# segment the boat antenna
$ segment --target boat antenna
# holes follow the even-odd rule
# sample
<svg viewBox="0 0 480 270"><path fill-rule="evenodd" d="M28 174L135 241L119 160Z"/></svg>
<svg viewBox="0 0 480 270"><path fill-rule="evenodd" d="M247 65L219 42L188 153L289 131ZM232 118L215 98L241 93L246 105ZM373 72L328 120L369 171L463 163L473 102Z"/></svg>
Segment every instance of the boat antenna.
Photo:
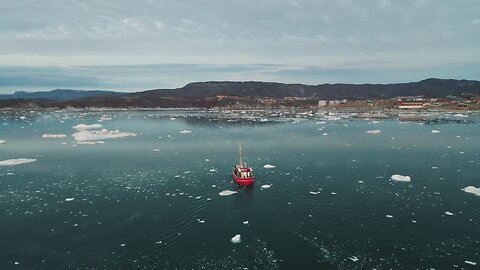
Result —
<svg viewBox="0 0 480 270"><path fill-rule="evenodd" d="M241 142L238 142L239 146L239 159L240 167L244 167L243 166L242 151Z"/></svg>

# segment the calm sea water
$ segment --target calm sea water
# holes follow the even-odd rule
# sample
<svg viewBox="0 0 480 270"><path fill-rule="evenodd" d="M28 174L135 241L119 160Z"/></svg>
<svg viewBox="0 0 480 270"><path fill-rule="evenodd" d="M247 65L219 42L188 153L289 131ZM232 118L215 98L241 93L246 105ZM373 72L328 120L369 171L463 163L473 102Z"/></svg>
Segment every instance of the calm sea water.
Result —
<svg viewBox="0 0 480 270"><path fill-rule="evenodd" d="M161 112L99 112L3 113L0 118L0 138L7 142L0 145L0 159L33 158L35 162L13 166L0 166L0 269L375 269L450 269L455 268L473 269L480 264L480 197L461 191L466 186L480 186L480 125L478 116L461 117L466 121L429 123L348 119L325 121L321 118L250 121L220 121L212 113L165 111ZM99 123L106 129L133 132L138 136L104 140L105 144L75 145L73 125ZM253 168L257 180L253 188L237 188L231 181L230 173L238 158L238 141L242 141L245 161ZM394 182L389 179L394 174L409 175L412 182ZM65 134L66 138L42 139L44 133ZM239 192L229 196L218 196L225 189ZM235 244L230 240L238 233L242 242ZM382 130L378 135L366 134L367 130ZM267 164L275 165L270 169L263 168ZM98 122L103 114L106 121ZM179 133L185 129L192 133Z"/></svg>

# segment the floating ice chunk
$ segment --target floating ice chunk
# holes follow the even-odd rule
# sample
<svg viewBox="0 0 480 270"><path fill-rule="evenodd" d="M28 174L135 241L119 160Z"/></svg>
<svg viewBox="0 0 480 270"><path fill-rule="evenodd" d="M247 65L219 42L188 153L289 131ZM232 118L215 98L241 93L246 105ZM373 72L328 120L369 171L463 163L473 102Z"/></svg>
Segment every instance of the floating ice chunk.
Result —
<svg viewBox="0 0 480 270"><path fill-rule="evenodd" d="M263 167L263 168L270 169L277 167L276 166L269 164L265 164Z"/></svg>
<svg viewBox="0 0 480 270"><path fill-rule="evenodd" d="M337 193L335 192L331 192L332 195L337 195Z"/></svg>
<svg viewBox="0 0 480 270"><path fill-rule="evenodd" d="M361 180L360 180L357 182L363 184L365 182Z"/></svg>
<svg viewBox="0 0 480 270"><path fill-rule="evenodd" d="M161 150L159 149L153 149L154 152L159 152Z"/></svg>
<svg viewBox="0 0 480 270"><path fill-rule="evenodd" d="M432 130L431 133L440 133L440 131L438 130Z"/></svg>
<svg viewBox="0 0 480 270"><path fill-rule="evenodd" d="M248 225L249 223L249 221L244 221L243 223L244 225Z"/></svg>
<svg viewBox="0 0 480 270"><path fill-rule="evenodd" d="M393 216L392 215L388 215L387 213L386 217L389 218L393 218Z"/></svg>
<svg viewBox="0 0 480 270"><path fill-rule="evenodd" d="M447 211L443 212L446 213L444 214L448 216L452 216L455 215L451 212Z"/></svg>
<svg viewBox="0 0 480 270"><path fill-rule="evenodd" d="M376 135L378 134L381 134L381 130L370 130L365 133L369 134Z"/></svg>
<svg viewBox="0 0 480 270"><path fill-rule="evenodd" d="M0 140L0 144L5 144L7 142L4 140Z"/></svg>
<svg viewBox="0 0 480 270"><path fill-rule="evenodd" d="M0 166L12 166L17 165L34 162L36 161L36 159L20 158L18 159L11 159L0 161Z"/></svg>
<svg viewBox="0 0 480 270"><path fill-rule="evenodd" d="M100 144L104 144L104 141L78 141L77 144L82 145L91 145Z"/></svg>
<svg viewBox="0 0 480 270"><path fill-rule="evenodd" d="M205 220L197 219L197 222L201 224L204 224L205 222Z"/></svg>
<svg viewBox="0 0 480 270"><path fill-rule="evenodd" d="M217 169L213 168L212 168L208 171L211 172L217 172Z"/></svg>
<svg viewBox="0 0 480 270"><path fill-rule="evenodd" d="M218 194L221 196L227 196L237 193L237 191L225 190L223 191L222 191Z"/></svg>
<svg viewBox="0 0 480 270"><path fill-rule="evenodd" d="M468 115L465 115L458 113L459 114L455 114L452 116L457 117L468 117Z"/></svg>
<svg viewBox="0 0 480 270"><path fill-rule="evenodd" d="M43 133L42 138L46 139L51 138L64 138L67 136L64 134L44 134Z"/></svg>
<svg viewBox="0 0 480 270"><path fill-rule="evenodd" d="M321 192L309 191L310 194L315 195L319 194Z"/></svg>
<svg viewBox="0 0 480 270"><path fill-rule="evenodd" d="M354 256L349 257L350 260L354 262L357 262L359 260L358 257Z"/></svg>
<svg viewBox="0 0 480 270"><path fill-rule="evenodd" d="M123 243L120 243L122 244L119 246L123 247L127 244Z"/></svg>
<svg viewBox="0 0 480 270"><path fill-rule="evenodd" d="M237 244L241 242L241 236L240 234L236 234L231 240L232 243Z"/></svg>
<svg viewBox="0 0 480 270"><path fill-rule="evenodd" d="M98 124L87 125L85 124L80 124L73 126L73 128L79 131L87 130L92 129L98 129L103 127L102 125Z"/></svg>
<svg viewBox="0 0 480 270"><path fill-rule="evenodd" d="M74 198L66 198L65 201L69 202L74 200Z"/></svg>
<svg viewBox="0 0 480 270"><path fill-rule="evenodd" d="M394 181L403 182L410 182L411 180L410 176L405 176L397 174L393 174L395 175L392 175L390 179Z"/></svg>
<svg viewBox="0 0 480 270"><path fill-rule="evenodd" d="M477 196L480 196L480 188L476 188L475 186L468 186L462 189L464 192L473 194Z"/></svg>
<svg viewBox="0 0 480 270"><path fill-rule="evenodd" d="M188 134L193 132L189 130L184 130L186 129L182 130L178 133L183 134Z"/></svg>
<svg viewBox="0 0 480 270"><path fill-rule="evenodd" d="M107 139L112 139L126 137L133 136L137 136L137 134L129 132L123 132L116 130L112 131L104 129L103 130L97 131L91 131L85 130L79 131L73 134L74 139L77 141L91 141Z"/></svg>
<svg viewBox="0 0 480 270"><path fill-rule="evenodd" d="M262 185L261 188L262 189L267 189L271 187L271 185L265 184L266 185Z"/></svg>
<svg viewBox="0 0 480 270"><path fill-rule="evenodd" d="M466 260L465 262L464 260L465 263L470 265L474 265L474 266L478 264L475 262Z"/></svg>
<svg viewBox="0 0 480 270"><path fill-rule="evenodd" d="M328 135L328 133L324 133L321 135L326 136Z"/></svg>

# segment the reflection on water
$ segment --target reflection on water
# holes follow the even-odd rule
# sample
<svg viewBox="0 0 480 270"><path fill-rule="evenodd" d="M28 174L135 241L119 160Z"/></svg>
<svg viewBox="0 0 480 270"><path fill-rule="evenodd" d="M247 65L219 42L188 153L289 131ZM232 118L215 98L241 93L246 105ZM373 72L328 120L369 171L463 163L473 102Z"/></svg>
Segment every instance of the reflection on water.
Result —
<svg viewBox="0 0 480 270"><path fill-rule="evenodd" d="M133 268L148 269L237 269L351 269L468 268L478 261L479 229L479 197L461 190L468 185L478 186L480 151L478 116L447 114L434 116L449 121L423 122L404 122L393 119L358 119L347 113L330 114L313 112L231 112L227 114L189 111L101 112L62 112L43 112L1 113L0 122L0 160L30 158L36 162L12 166L0 166L0 232L0 268L45 269L129 269ZM105 139L103 144L79 145L71 135L76 132L72 127L80 123L101 125L105 129L137 133L136 137ZM246 162L253 167L256 183L251 187L238 187L232 182L230 173L238 158L237 141L242 141ZM389 180L393 174L409 175L412 182L396 182ZM42 138L42 134L67 134L65 138ZM232 244L231 237L241 234L241 243ZM230 196L219 196L223 190L238 191ZM375 134L367 134L371 130L380 130ZM265 163L276 166L264 168Z"/></svg>

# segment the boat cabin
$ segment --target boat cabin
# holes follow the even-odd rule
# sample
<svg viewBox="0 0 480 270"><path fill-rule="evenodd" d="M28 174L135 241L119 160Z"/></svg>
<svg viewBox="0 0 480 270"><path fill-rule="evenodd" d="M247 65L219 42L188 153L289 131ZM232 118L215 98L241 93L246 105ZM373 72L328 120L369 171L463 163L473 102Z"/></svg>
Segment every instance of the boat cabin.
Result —
<svg viewBox="0 0 480 270"><path fill-rule="evenodd" d="M238 164L234 169L234 173L237 177L242 178L249 178L253 177L252 174L252 169L247 167L240 167Z"/></svg>

